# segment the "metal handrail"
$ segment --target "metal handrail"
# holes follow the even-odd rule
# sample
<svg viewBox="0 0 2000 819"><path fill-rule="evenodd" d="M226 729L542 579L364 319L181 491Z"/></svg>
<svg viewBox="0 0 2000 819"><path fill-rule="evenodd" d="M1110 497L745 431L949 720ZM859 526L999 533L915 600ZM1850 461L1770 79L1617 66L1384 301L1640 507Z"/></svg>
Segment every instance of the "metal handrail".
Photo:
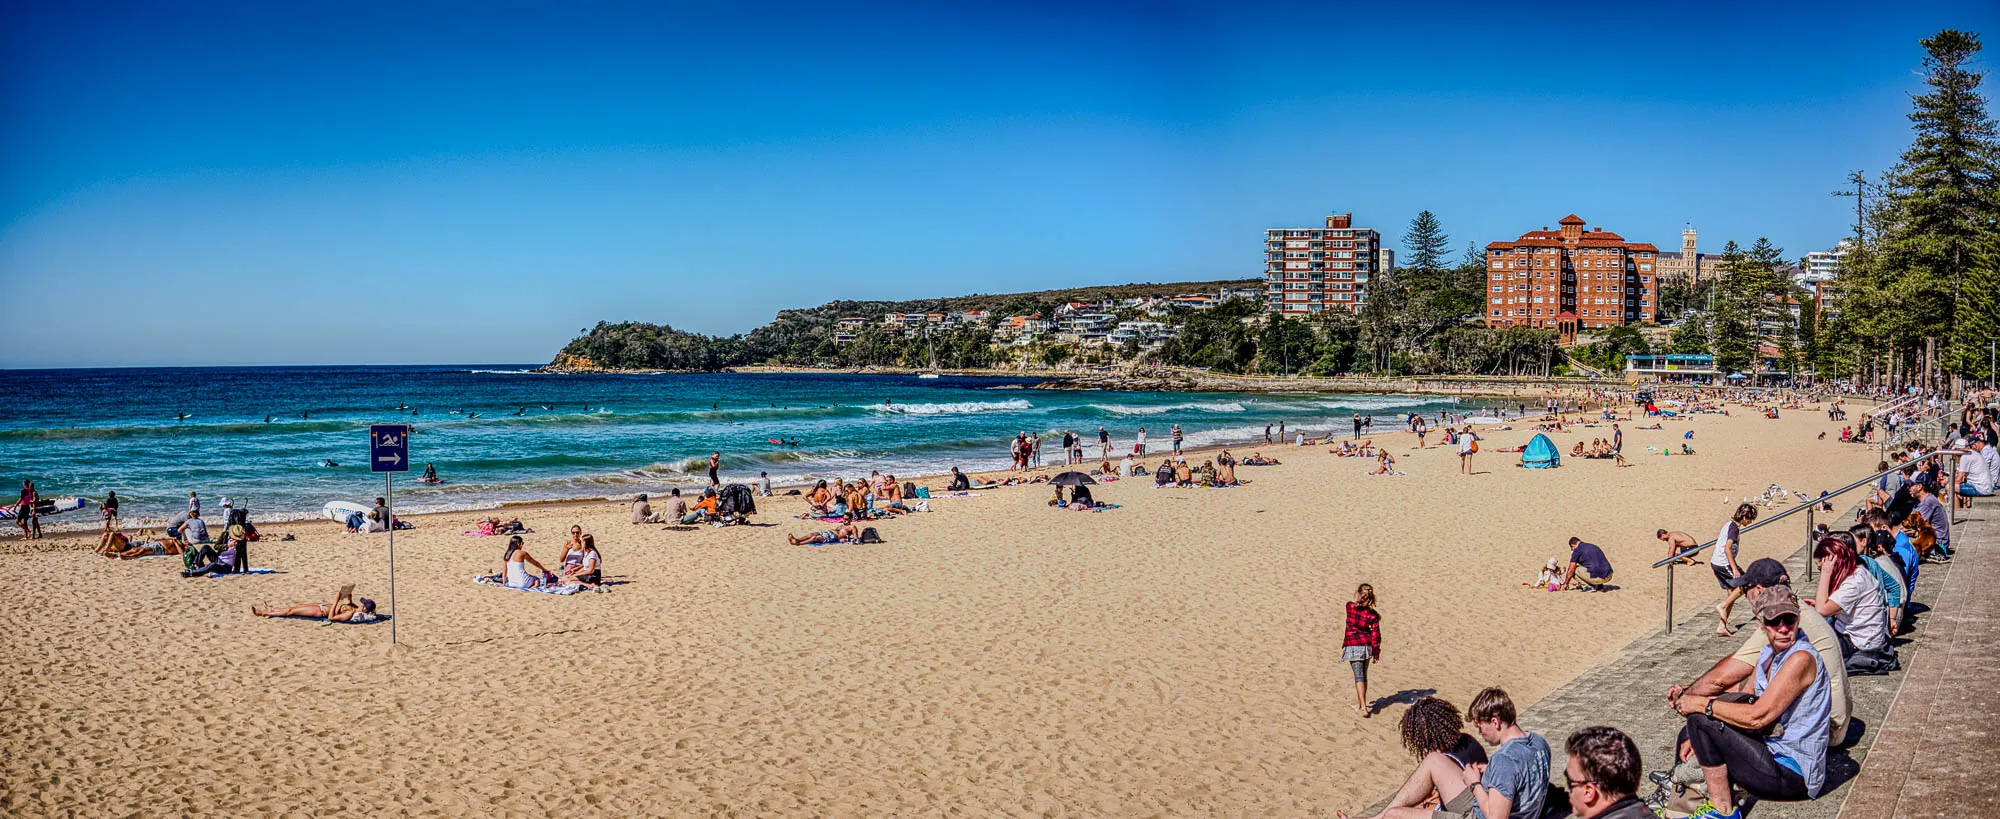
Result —
<svg viewBox="0 0 2000 819"><path fill-rule="evenodd" d="M1812 546L1812 534L1815 530L1814 511L1825 501L1870 484L1884 476L1898 472L1907 467L1931 458L1957 454L1956 450L1939 448L1912 458L1889 469L1875 473L1836 490L1823 493L1819 496L1739 529L1739 535L1785 518L1802 511L1807 514L1807 546ZM1667 581L1665 632L1673 632L1673 567L1675 563L1716 545L1720 538L1683 550L1653 564L1653 568L1667 567ZM1812 575L1814 564L1809 559L1806 565L1808 577ZM1956 487L1956 474L1951 477L1952 485Z"/></svg>
<svg viewBox="0 0 2000 819"><path fill-rule="evenodd" d="M1929 452L1850 484L1840 489L1825 493L1820 496L1741 528L1738 533L1747 532L1777 521L1796 513L1809 510L1815 505L1877 480L1882 477L1900 471L1911 464L1920 462L1926 459L1950 453L1950 451L1940 449ZM1714 546L1719 538L1685 550L1653 564L1653 569L1665 566Z"/></svg>

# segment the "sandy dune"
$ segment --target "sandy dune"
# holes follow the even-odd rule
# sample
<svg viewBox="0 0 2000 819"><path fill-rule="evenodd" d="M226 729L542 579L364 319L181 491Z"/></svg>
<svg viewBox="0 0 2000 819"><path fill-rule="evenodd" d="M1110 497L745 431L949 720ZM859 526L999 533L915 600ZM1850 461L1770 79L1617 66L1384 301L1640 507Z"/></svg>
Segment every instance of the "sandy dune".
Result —
<svg viewBox="0 0 2000 819"><path fill-rule="evenodd" d="M344 581L387 603L383 535L344 535L330 522L273 527L299 540L256 544L253 561L280 574L183 581L175 558L113 563L77 550L0 555L8 624L0 633L0 813L15 815L514 813L881 815L1319 815L1366 806L1385 795L1407 764L1394 732L1400 704L1367 721L1351 714L1349 671L1339 658L1343 603L1361 580L1380 592L1386 640L1372 689L1384 698L1436 691L1463 705L1480 686L1502 684L1525 706L1661 623L1664 574L1643 567L1661 554L1656 527L1711 537L1736 500L1773 484L1816 493L1874 465L1874 451L1814 438L1838 426L1803 411L1780 419L1704 416L1647 432L1625 423L1630 468L1579 460L1553 471L1523 471L1496 448L1526 442L1529 431L1491 433L1472 476L1460 475L1454 452L1390 434L1408 477L1364 478L1373 462L1271 446L1283 466L1241 468L1245 488L1155 490L1130 480L1099 487L1096 497L1125 507L1095 514L1049 510L1044 487L991 490L978 498L933 500L935 513L877 524L887 544L792 548L781 535L808 529L797 498L767 500L759 527L674 531L629 525L623 503L537 508L524 514L535 556L551 561L572 522L598 535L616 591L560 598L475 586L468 577L498 565L504 539L461 537L473 515L431 516L397 537L401 648L389 648L389 628L251 618L251 602L325 599ZM1574 534L1603 545L1618 569L1615 594L1549 594L1520 586ZM1802 520L1751 533L1743 559L1792 551L1804 541ZM1714 604L1714 581L1701 569L1678 574L1684 612ZM1645 446L1677 446L1691 428L1698 457L1660 457ZM1608 434L1608 427L1552 436L1560 445Z"/></svg>

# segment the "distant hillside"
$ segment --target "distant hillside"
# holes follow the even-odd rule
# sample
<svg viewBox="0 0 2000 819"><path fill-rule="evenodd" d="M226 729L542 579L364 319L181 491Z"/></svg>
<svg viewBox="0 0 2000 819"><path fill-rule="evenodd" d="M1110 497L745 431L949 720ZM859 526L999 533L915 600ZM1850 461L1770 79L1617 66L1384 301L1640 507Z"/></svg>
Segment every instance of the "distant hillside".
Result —
<svg viewBox="0 0 2000 819"><path fill-rule="evenodd" d="M804 363L841 357L833 347L832 332L836 320L846 317L880 318L886 314L984 310L997 317L1037 313L1050 314L1056 306L1071 301L1169 297L1190 293L1213 293L1225 288L1262 288L1263 279L1247 279L1092 286L1006 294L983 294L897 301L833 301L816 307L781 310L773 321L742 336L711 337L675 330L668 326L637 322L601 323L563 348L548 367L560 371L651 370L716 371L730 366L771 362ZM927 344L926 354L947 356L958 366L978 366L989 358L990 329L965 328Z"/></svg>

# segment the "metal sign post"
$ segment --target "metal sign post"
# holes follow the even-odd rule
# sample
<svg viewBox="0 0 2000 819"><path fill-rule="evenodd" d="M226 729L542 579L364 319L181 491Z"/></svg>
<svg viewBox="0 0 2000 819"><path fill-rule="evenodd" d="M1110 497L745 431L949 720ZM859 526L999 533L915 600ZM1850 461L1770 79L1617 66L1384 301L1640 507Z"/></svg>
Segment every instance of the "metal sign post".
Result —
<svg viewBox="0 0 2000 819"><path fill-rule="evenodd" d="M370 425L370 453L369 462L371 471L385 474L385 506L388 510L388 519L383 522L388 531L389 595L392 645L397 643L397 624L400 619L400 611L396 605L394 566L394 554L393 473L409 471L408 440L409 427L405 425Z"/></svg>

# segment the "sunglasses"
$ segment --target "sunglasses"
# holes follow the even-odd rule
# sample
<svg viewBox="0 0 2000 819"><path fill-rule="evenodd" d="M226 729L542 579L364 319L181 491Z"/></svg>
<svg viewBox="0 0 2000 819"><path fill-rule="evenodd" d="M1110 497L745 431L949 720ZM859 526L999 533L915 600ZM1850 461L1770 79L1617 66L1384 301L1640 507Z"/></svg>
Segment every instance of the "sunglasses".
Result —
<svg viewBox="0 0 2000 819"><path fill-rule="evenodd" d="M1796 615L1786 614L1771 619L1763 620L1764 625L1773 627L1784 628L1796 627L1798 623L1798 618Z"/></svg>
<svg viewBox="0 0 2000 819"><path fill-rule="evenodd" d="M1599 784L1596 780L1575 780L1571 778L1565 769L1564 774L1565 786L1569 789L1573 789L1581 785L1590 785L1595 786Z"/></svg>

